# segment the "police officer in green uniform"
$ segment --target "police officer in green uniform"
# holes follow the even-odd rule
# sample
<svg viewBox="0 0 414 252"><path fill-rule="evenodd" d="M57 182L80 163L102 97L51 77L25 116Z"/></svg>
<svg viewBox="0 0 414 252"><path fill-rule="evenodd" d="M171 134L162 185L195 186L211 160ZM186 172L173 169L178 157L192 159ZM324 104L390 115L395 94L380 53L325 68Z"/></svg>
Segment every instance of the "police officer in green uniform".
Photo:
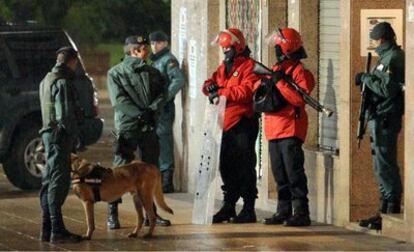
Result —
<svg viewBox="0 0 414 252"><path fill-rule="evenodd" d="M164 80L160 72L156 69L148 65L145 61L149 57L148 39L143 36L131 36L126 39L124 49L125 56L122 62L111 68L108 72L107 84L110 100L114 109L115 123L115 127L117 135L117 141L115 148L114 166L119 166L129 163L136 158L134 153L139 147L142 161L158 166L159 150L158 138L155 131L156 123L160 112L164 104ZM107 224L110 229L116 229L120 228L118 217L118 204L121 200L108 204L108 220ZM157 216L156 224L166 226L171 225L169 221Z"/></svg>
<svg viewBox="0 0 414 252"><path fill-rule="evenodd" d="M63 47L57 51L57 63L41 82L39 91L43 126L40 131L45 149L46 161L46 168L42 175L42 185L40 193L40 200L42 211L42 225L40 237L41 241L49 241L54 243L65 242L79 242L81 237L66 230L63 222L61 208L68 194L70 186L70 155L79 132L79 125L82 120L82 117L76 90L72 81L75 75L75 71L78 63L77 51L70 47Z"/></svg>
<svg viewBox="0 0 414 252"><path fill-rule="evenodd" d="M362 73L356 74L356 81L357 85L364 83L368 91L368 108L367 113L368 123L368 127L370 135L373 161L374 173L380 189L380 203L379 212L373 217L359 221L360 226L378 230L382 228L382 222L380 213L400 213L400 208L402 187L397 160L397 140L402 124L402 117L404 110L404 97L403 90L405 71L405 65L404 52L396 43L395 33L390 24L386 22L377 24L369 35L376 47L376 51L379 56L378 62L369 74Z"/></svg>
<svg viewBox="0 0 414 252"><path fill-rule="evenodd" d="M163 75L167 82L165 87L166 95L166 102L162 110L156 129L157 134L159 138L160 149L159 166L162 175L163 191L165 193L170 193L174 192L173 182L174 162L173 135L173 125L175 114L175 109L174 100L176 95L182 88L185 82L183 74L179 67L179 64L176 58L170 51L168 44L168 37L163 31L155 31L149 35L152 51L153 53L150 58L153 63L153 66L159 70Z"/></svg>

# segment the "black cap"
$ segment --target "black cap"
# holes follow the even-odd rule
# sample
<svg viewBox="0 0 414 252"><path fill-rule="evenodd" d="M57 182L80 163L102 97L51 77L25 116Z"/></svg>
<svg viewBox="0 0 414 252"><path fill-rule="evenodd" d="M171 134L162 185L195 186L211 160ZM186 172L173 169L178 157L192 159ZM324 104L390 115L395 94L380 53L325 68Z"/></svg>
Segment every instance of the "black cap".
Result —
<svg viewBox="0 0 414 252"><path fill-rule="evenodd" d="M168 41L169 39L168 35L165 32L161 31L154 31L156 32L152 32L149 36L151 42L156 41Z"/></svg>
<svg viewBox="0 0 414 252"><path fill-rule="evenodd" d="M125 39L125 45L134 44L132 45L137 45L142 44L149 45L149 42L146 36L140 35L132 35L134 36L130 36Z"/></svg>
<svg viewBox="0 0 414 252"><path fill-rule="evenodd" d="M73 47L69 46L64 46L66 47L62 47L56 51L56 55L58 55L62 53L65 54L67 59L77 58L78 53Z"/></svg>
<svg viewBox="0 0 414 252"><path fill-rule="evenodd" d="M375 25L370 34L370 38L376 40L380 39L391 40L395 38L395 33L390 23L386 22L382 22Z"/></svg>

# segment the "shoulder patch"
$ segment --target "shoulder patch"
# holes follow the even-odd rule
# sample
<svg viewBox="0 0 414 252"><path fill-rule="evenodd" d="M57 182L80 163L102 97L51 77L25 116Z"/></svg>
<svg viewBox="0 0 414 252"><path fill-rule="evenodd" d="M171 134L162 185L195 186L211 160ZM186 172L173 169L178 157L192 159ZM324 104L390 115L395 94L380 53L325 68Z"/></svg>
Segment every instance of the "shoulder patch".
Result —
<svg viewBox="0 0 414 252"><path fill-rule="evenodd" d="M167 63L168 67L172 68L174 67L178 67L179 65L177 60L175 59L170 59Z"/></svg>

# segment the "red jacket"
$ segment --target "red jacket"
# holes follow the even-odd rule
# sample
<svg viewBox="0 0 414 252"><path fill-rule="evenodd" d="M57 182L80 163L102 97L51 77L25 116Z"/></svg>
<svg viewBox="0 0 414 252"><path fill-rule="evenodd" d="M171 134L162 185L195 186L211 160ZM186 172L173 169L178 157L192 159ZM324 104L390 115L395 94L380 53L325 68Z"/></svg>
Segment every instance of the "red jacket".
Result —
<svg viewBox="0 0 414 252"><path fill-rule="evenodd" d="M252 72L255 62L255 61L249 57L239 56L234 59L234 63L232 68L228 75L225 74L225 65L223 62L212 75L210 79L206 80L203 86L203 93L208 97L208 93L205 88L215 82L219 87L218 95L226 97L227 101L225 113L224 127L224 131L227 131L240 121L243 116L251 117L254 115L252 102L253 100L254 84L261 78Z"/></svg>
<svg viewBox="0 0 414 252"><path fill-rule="evenodd" d="M308 125L308 117L304 108L305 104L304 100L300 94L286 83L286 81L282 79L276 83L277 86L281 93L288 103L282 110L272 113L264 113L264 121L265 135L267 140L271 140L292 137L296 137L304 141L306 137ZM305 69L302 63L297 64L297 61L292 61L288 60L280 65L273 66L273 70L276 71L281 70L290 75L295 83L299 86L309 95L315 86L315 81L313 75L309 70Z"/></svg>

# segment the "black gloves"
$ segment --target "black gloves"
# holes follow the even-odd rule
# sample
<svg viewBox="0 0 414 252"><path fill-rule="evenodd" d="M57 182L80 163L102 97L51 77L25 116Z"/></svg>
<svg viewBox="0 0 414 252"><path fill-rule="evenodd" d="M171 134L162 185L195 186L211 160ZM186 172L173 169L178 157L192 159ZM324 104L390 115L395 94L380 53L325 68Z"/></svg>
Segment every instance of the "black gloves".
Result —
<svg viewBox="0 0 414 252"><path fill-rule="evenodd" d="M150 126L154 126L155 124L155 114L153 110L149 109L147 109L140 115L138 119L139 119L141 123Z"/></svg>
<svg viewBox="0 0 414 252"><path fill-rule="evenodd" d="M282 71L276 71L272 73L272 79L274 83L278 83L277 82L285 77L285 73Z"/></svg>
<svg viewBox="0 0 414 252"><path fill-rule="evenodd" d="M215 93L217 92L219 88L217 84L216 83L212 83L214 84L209 85L206 89L209 94Z"/></svg>
<svg viewBox="0 0 414 252"><path fill-rule="evenodd" d="M214 104L215 103L214 100L219 97L218 93L216 92L212 93L209 93L208 100L209 98L210 104Z"/></svg>
<svg viewBox="0 0 414 252"><path fill-rule="evenodd" d="M209 96L208 97L211 104L214 104L214 100L219 97L218 92L219 87L216 83L212 83L214 84L209 85L206 89L209 94Z"/></svg>
<svg viewBox="0 0 414 252"><path fill-rule="evenodd" d="M362 84L364 75L366 73L361 72L359 74L358 72L355 76L355 84L356 86L360 86Z"/></svg>

